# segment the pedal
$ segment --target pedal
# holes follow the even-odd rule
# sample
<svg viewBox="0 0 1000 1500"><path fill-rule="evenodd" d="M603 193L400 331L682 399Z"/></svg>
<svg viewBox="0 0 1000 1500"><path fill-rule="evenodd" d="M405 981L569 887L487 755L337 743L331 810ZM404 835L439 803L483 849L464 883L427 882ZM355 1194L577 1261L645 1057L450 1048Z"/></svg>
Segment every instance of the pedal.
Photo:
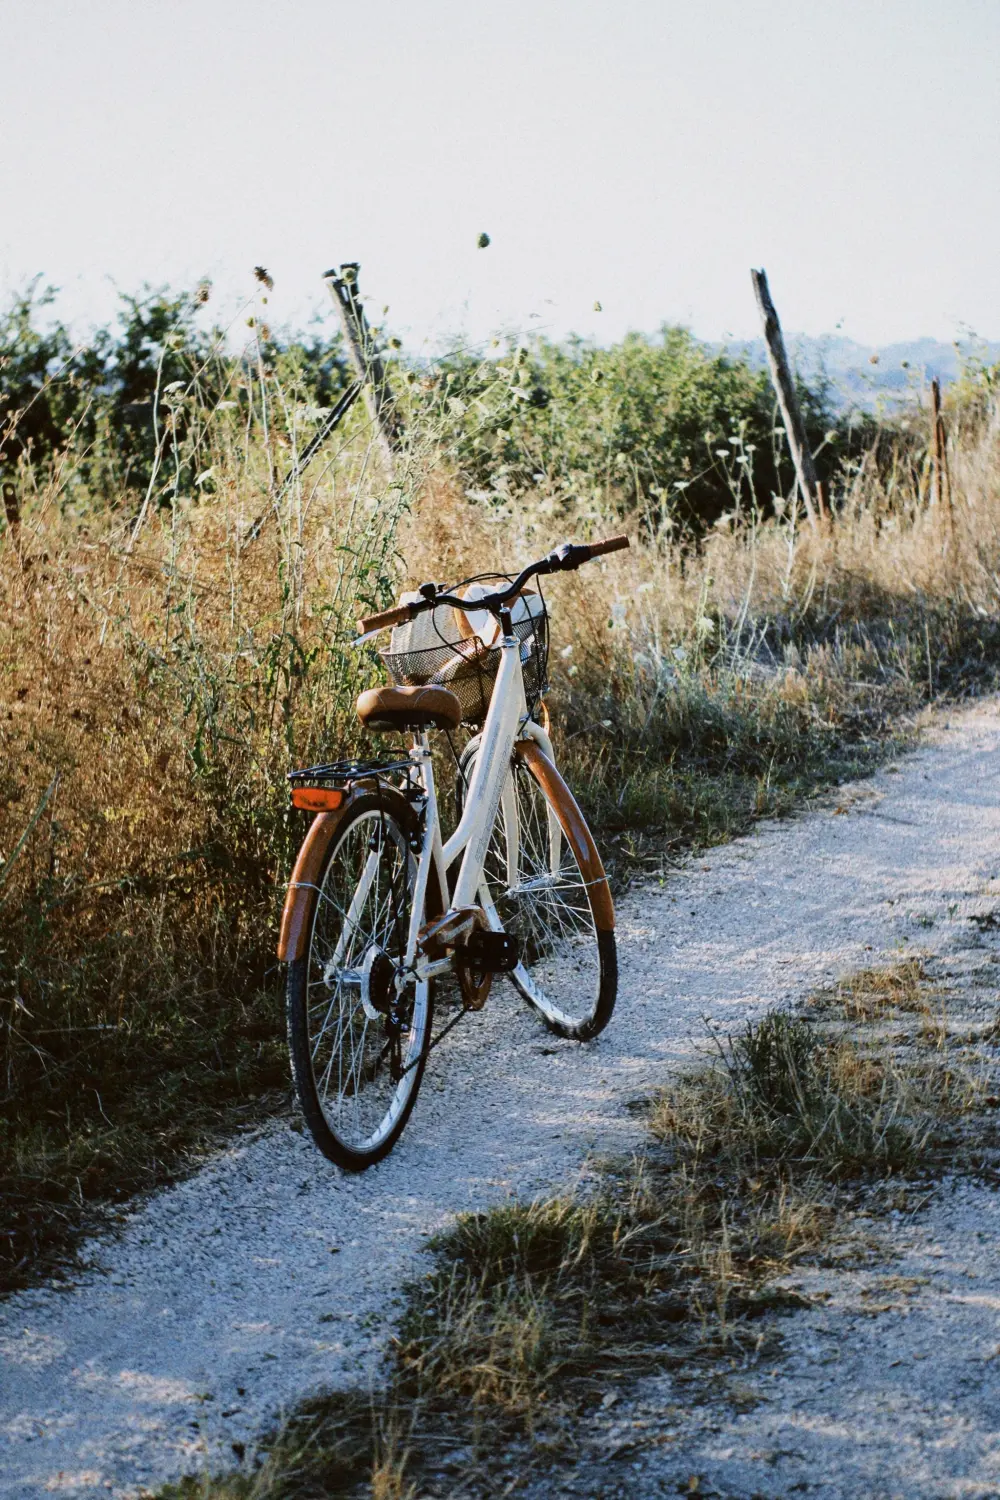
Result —
<svg viewBox="0 0 1000 1500"><path fill-rule="evenodd" d="M456 963L479 973L501 973L513 971L521 960L515 938L507 933L477 928L470 933L468 941L455 947Z"/></svg>

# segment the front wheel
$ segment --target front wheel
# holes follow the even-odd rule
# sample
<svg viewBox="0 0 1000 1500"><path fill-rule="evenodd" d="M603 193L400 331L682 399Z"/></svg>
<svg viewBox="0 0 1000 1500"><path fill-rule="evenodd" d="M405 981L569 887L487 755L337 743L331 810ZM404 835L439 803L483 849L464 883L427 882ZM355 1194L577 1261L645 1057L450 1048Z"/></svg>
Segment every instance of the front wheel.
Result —
<svg viewBox="0 0 1000 1500"><path fill-rule="evenodd" d="M513 755L486 858L480 898L492 927L511 933L517 941L520 961L509 977L554 1033L571 1039L588 1040L599 1034L611 1018L617 994L617 962L613 906L603 866L581 811L553 764L533 741L520 741ZM474 742L460 766L459 787L470 784L476 751Z"/></svg>
<svg viewBox="0 0 1000 1500"><path fill-rule="evenodd" d="M416 871L414 817L404 800L384 791L360 797L337 830L317 880L308 946L304 955L289 965L286 998L287 1029L296 1093L310 1133L325 1155L346 1170L360 1171L383 1158L395 1144L412 1110L424 1069L433 1020L430 982L417 983L403 971Z"/></svg>

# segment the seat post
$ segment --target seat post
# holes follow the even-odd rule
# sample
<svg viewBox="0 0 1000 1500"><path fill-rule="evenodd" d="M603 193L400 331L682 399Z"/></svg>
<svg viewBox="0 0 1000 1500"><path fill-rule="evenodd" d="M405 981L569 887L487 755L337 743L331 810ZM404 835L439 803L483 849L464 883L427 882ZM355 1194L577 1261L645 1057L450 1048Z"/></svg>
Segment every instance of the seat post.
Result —
<svg viewBox="0 0 1000 1500"><path fill-rule="evenodd" d="M434 784L429 734L427 729L413 729L412 734L412 744L409 754L410 759L419 767L420 779L427 797L433 797Z"/></svg>

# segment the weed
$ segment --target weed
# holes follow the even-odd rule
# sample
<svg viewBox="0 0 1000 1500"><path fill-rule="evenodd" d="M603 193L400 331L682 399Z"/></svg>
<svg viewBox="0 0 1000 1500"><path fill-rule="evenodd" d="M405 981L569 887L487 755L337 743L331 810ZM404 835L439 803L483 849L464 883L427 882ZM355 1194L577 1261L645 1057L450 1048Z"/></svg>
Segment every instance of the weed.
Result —
<svg viewBox="0 0 1000 1500"><path fill-rule="evenodd" d="M836 992L836 1000L841 1005L847 1020L869 1021L888 1014L903 1012L925 1012L928 1007L924 982L926 978L922 961L916 957L886 965L857 971L839 983Z"/></svg>

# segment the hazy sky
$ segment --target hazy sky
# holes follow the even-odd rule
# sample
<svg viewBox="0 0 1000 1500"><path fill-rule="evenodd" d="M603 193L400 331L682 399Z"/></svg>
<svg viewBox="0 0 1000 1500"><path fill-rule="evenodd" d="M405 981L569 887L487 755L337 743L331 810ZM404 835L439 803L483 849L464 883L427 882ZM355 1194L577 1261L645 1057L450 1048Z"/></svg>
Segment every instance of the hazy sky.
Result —
<svg viewBox="0 0 1000 1500"><path fill-rule="evenodd" d="M963 324L1000 338L1000 0L502 0L37 0L0 0L0 294L39 272L63 289L62 308L82 325L109 312L117 286L214 279L220 304L234 306L258 261L274 274L273 319L299 321L324 302L319 274L342 259L362 262L362 289L390 305L389 319L414 345L462 328L475 338L506 324L609 338L676 319L706 337L757 332L748 267L765 265L786 328L880 342L923 334L953 338Z"/></svg>

